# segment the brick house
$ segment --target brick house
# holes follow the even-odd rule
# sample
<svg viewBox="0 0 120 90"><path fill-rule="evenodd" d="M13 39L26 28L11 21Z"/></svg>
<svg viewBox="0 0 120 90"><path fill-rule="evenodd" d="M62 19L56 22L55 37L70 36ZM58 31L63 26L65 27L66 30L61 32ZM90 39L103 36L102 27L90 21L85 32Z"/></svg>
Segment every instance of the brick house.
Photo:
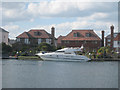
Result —
<svg viewBox="0 0 120 90"><path fill-rule="evenodd" d="M61 40L66 36L64 36L60 35L57 39L57 47L61 46L62 44Z"/></svg>
<svg viewBox="0 0 120 90"><path fill-rule="evenodd" d="M45 42L51 45L55 45L56 47L57 43L57 40L54 36L54 29L56 28L52 27L51 30L51 34L47 32L43 29L44 30L40 29L33 29L27 32L23 32L23 33L16 37L16 41L24 44L27 44L34 45L32 44L37 45L41 43L41 42Z"/></svg>
<svg viewBox="0 0 120 90"><path fill-rule="evenodd" d="M81 47L83 44L84 49L88 51L92 51L95 50L95 51L101 47L101 40L99 36L92 30L72 30L68 35L64 36L61 40L61 45L67 47ZM58 39L59 41L59 38Z"/></svg>

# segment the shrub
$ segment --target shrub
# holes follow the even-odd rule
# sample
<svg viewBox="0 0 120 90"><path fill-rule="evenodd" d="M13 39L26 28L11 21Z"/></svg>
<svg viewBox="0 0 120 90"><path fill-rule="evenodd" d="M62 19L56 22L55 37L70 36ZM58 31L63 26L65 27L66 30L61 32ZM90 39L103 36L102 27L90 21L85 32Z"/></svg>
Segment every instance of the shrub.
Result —
<svg viewBox="0 0 120 90"><path fill-rule="evenodd" d="M7 45L4 43L2 43L2 54L10 54L8 53L12 52L12 47L8 45Z"/></svg>
<svg viewBox="0 0 120 90"><path fill-rule="evenodd" d="M47 51L55 51L56 49L56 47L55 46L51 46L50 44L43 42L44 43L40 43L40 45L37 45L39 46L35 49L38 51L42 51L40 50Z"/></svg>
<svg viewBox="0 0 120 90"><path fill-rule="evenodd" d="M107 47L101 47L97 52L97 56L95 57L100 58L111 58L111 51L109 46L105 46Z"/></svg>

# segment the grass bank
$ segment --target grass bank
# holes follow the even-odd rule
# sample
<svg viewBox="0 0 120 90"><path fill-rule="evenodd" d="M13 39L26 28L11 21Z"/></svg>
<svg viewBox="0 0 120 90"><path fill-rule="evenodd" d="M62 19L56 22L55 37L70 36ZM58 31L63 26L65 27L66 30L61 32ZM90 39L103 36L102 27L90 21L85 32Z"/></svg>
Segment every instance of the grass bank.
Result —
<svg viewBox="0 0 120 90"><path fill-rule="evenodd" d="M34 60L42 60L40 57L36 56L18 56L18 59L25 60L29 60L27 59Z"/></svg>

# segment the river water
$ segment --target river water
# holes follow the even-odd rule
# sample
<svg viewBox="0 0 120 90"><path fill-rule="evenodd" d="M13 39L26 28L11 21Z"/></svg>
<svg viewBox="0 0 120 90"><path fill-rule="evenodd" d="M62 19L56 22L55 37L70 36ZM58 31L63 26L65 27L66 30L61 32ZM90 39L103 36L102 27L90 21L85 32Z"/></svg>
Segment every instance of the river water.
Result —
<svg viewBox="0 0 120 90"><path fill-rule="evenodd" d="M118 62L112 62L108 61L104 62L65 62L47 61L28 60L14 60L10 59L8 60L3 60L1 66L2 64L2 87L5 88L118 88Z"/></svg>

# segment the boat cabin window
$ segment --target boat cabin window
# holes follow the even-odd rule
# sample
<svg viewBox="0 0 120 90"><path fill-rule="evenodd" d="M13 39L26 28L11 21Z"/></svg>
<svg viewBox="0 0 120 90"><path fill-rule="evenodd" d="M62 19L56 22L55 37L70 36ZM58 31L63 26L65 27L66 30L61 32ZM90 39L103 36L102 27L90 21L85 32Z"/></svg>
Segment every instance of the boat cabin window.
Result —
<svg viewBox="0 0 120 90"><path fill-rule="evenodd" d="M64 51L55 51L58 52L66 52Z"/></svg>
<svg viewBox="0 0 120 90"><path fill-rule="evenodd" d="M65 54L72 54L69 52L65 52Z"/></svg>

